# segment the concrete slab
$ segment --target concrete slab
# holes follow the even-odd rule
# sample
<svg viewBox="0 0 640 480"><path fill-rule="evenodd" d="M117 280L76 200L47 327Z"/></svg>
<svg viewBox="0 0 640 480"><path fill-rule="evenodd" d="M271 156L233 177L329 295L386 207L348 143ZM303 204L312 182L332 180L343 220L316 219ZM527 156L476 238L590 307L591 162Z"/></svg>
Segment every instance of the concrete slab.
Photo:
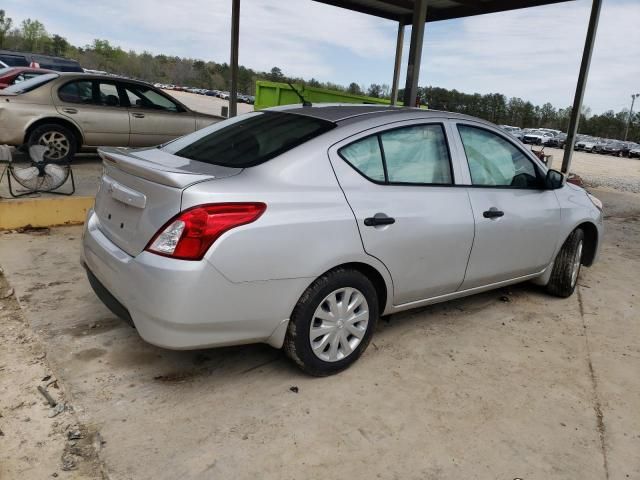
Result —
<svg viewBox="0 0 640 480"><path fill-rule="evenodd" d="M34 227L42 227L83 224L87 216L87 212L93 205L96 199L92 196L71 196L69 197L53 197L45 199L16 199L10 202L0 202L0 230L21 228L30 225Z"/></svg>
<svg viewBox="0 0 640 480"><path fill-rule="evenodd" d="M174 353L145 344L132 329L114 318L91 292L78 261L80 227L53 228L50 235L0 234L0 261L35 332L42 338L53 368L83 420L97 428L106 442L101 453L111 479L232 478L236 479L327 478L515 478L576 479L639 478L640 470L640 341L638 279L640 268L640 195L601 192L611 215L601 261L594 268L583 270L578 294L565 300L549 297L534 286L523 285L394 316L389 323L381 323L367 352L354 367L335 377L320 379L305 377L276 351L264 345Z"/></svg>
<svg viewBox="0 0 640 480"><path fill-rule="evenodd" d="M0 229L14 229L28 225L37 226L47 226L83 223L86 216L86 212L93 204L102 170L101 162L96 154L84 154L75 160L72 167L76 186L75 194L70 196L47 193L42 193L27 195L17 198L11 198L6 179L1 177L0 186ZM70 181L59 189L63 192L71 192L71 186ZM14 193L18 194L24 191L21 186L13 183ZM4 172L5 164L0 163L0 173Z"/></svg>

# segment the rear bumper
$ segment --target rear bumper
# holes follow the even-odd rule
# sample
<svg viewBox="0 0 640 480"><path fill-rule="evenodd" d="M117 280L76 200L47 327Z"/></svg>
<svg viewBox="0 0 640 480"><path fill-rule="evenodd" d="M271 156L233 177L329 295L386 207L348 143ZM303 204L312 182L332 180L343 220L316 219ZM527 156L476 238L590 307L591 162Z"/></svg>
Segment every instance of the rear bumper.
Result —
<svg viewBox="0 0 640 480"><path fill-rule="evenodd" d="M309 279L290 279L235 283L228 280L207 260L193 262L172 259L144 252L133 258L121 250L100 231L97 216L90 210L85 227L81 260L88 270L89 280L97 295L112 311L125 320L129 317L143 339L151 344L170 349L191 349L240 344L264 342L278 348L282 346L283 334L290 314L297 300L309 283Z"/></svg>
<svg viewBox="0 0 640 480"><path fill-rule="evenodd" d="M109 310L121 319L133 327L134 324L130 314L126 308L107 290L86 265L84 265L87 274L88 280L94 292Z"/></svg>

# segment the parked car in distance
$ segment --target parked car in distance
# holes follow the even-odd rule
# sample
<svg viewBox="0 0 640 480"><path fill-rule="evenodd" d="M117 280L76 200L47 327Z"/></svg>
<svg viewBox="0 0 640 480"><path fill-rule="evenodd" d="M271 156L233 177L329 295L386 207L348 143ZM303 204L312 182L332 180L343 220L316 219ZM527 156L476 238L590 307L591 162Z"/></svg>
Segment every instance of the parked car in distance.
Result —
<svg viewBox="0 0 640 480"><path fill-rule="evenodd" d="M620 155L624 157L629 157L631 149L632 150L638 147L638 144L637 144L633 142L620 142L621 148L621 150Z"/></svg>
<svg viewBox="0 0 640 480"><path fill-rule="evenodd" d="M631 158L640 158L640 145L630 149L629 152L628 157Z"/></svg>
<svg viewBox="0 0 640 480"><path fill-rule="evenodd" d="M188 349L261 342L283 349L307 374L330 375L351 365L369 344L379 317L532 279L551 294L565 298L574 292L581 265L591 265L597 257L603 226L601 203L581 188L565 182L563 175L544 166L525 146L493 124L461 114L386 106L329 104L310 107L295 105L248 113L216 124L155 149L99 149L105 166L94 208L88 214L83 237L82 262L95 293L118 315L133 324L145 341L165 348Z"/></svg>
<svg viewBox="0 0 640 480"><path fill-rule="evenodd" d="M574 150L581 151L589 152L593 152L594 148L597 144L599 142L595 139L591 138L585 138L576 142L574 146Z"/></svg>
<svg viewBox="0 0 640 480"><path fill-rule="evenodd" d="M83 72L82 66L75 60L54 56L25 52L21 52L6 50L0 50L0 60L8 66L25 67L34 67L63 72Z"/></svg>
<svg viewBox="0 0 640 480"><path fill-rule="evenodd" d="M546 146L558 148L564 148L564 147L566 143L567 135L563 133L560 133L548 139L546 143Z"/></svg>
<svg viewBox="0 0 640 480"><path fill-rule="evenodd" d="M67 161L82 147L110 146L139 147L157 145L192 132L218 121L223 118L193 111L175 99L147 83L110 76L79 73L47 73L0 90L0 116L3 120L3 126L0 130L0 144L19 145L25 144L46 146L45 159Z"/></svg>
<svg viewBox="0 0 640 480"><path fill-rule="evenodd" d="M250 95L240 94L238 96L238 102L242 103L253 104L256 98Z"/></svg>
<svg viewBox="0 0 640 480"><path fill-rule="evenodd" d="M609 144L612 140L601 139L597 139L591 150L591 153L598 153L603 154L605 146Z"/></svg>
<svg viewBox="0 0 640 480"><path fill-rule="evenodd" d="M598 153L601 153L607 155L622 156L623 146L622 142L613 141L602 144L598 149Z"/></svg>
<svg viewBox="0 0 640 480"><path fill-rule="evenodd" d="M50 70L25 67L8 67L6 68L0 68L0 90L4 89L10 86L43 74L54 72Z"/></svg>
<svg viewBox="0 0 640 480"><path fill-rule="evenodd" d="M549 131L535 130L524 134L522 142L528 144L541 145L546 145L547 141L553 138L554 134Z"/></svg>
<svg viewBox="0 0 640 480"><path fill-rule="evenodd" d="M499 127L508 132L515 137L522 141L524 135L523 131L519 127L515 127L507 125L502 125Z"/></svg>

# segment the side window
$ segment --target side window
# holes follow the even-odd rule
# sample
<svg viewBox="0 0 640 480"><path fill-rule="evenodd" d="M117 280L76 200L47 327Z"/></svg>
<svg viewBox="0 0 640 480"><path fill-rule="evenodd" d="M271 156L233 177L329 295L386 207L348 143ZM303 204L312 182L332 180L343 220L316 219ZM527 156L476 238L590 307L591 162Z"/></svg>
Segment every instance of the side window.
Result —
<svg viewBox="0 0 640 480"><path fill-rule="evenodd" d="M116 85L112 83L100 82L98 88L98 100L100 105L111 106L120 106L120 101L118 91Z"/></svg>
<svg viewBox="0 0 640 480"><path fill-rule="evenodd" d="M131 107L136 107L176 112L180 110L177 104L173 102L169 99L150 88L136 85L126 85L125 90Z"/></svg>
<svg viewBox="0 0 640 480"><path fill-rule="evenodd" d="M61 101L72 103L90 104L94 103L92 91L92 81L88 80L82 80L80 81L74 81L66 84L58 90L58 95Z"/></svg>
<svg viewBox="0 0 640 480"><path fill-rule="evenodd" d="M432 124L398 128L381 132L357 141L340 149L339 154L354 168L366 177L376 182L408 184L437 184L446 185L454 183L446 139L442 125Z"/></svg>
<svg viewBox="0 0 640 480"><path fill-rule="evenodd" d="M339 153L350 165L366 177L377 182L385 182L385 176L381 151L379 145L378 136L374 135L355 142L341 149Z"/></svg>
<svg viewBox="0 0 640 480"><path fill-rule="evenodd" d="M20 82L28 80L35 77L39 75L40 74L34 73L23 73L17 76L16 76L13 82L13 84L20 83Z"/></svg>
<svg viewBox="0 0 640 480"><path fill-rule="evenodd" d="M446 139L441 125L418 125L411 127L395 129L380 134L383 152L390 183L447 184L452 184L452 176L449 156Z"/></svg>
<svg viewBox="0 0 640 480"><path fill-rule="evenodd" d="M529 158L510 142L487 130L466 125L457 125L459 130L467 158L473 185L484 186L509 186L515 188L539 188L541 184L535 165Z"/></svg>

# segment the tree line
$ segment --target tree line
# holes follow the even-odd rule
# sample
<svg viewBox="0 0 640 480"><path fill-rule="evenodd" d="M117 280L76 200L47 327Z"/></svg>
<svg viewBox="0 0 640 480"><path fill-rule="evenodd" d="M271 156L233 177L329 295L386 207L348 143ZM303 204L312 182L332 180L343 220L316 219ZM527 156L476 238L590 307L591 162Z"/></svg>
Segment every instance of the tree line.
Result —
<svg viewBox="0 0 640 480"><path fill-rule="evenodd" d="M126 51L106 40L95 39L92 44L81 47L71 45L63 36L49 33L39 20L26 19L17 25L0 9L0 48L69 57L77 60L84 68L104 71L146 81L220 90L230 90L230 68L228 64L145 52ZM418 94L421 102L430 108L462 113L482 118L498 124L506 124L525 128L542 127L567 131L572 107L556 108L549 103L540 106L516 97L508 98L501 93L479 94L470 94L438 87L419 87ZM273 67L268 73L240 66L238 87L240 92L254 95L256 79L295 83L379 98L390 98L390 86L385 84L360 85L352 81L347 87L331 82L321 82L313 78L309 80L285 75L279 67ZM626 108L618 112L611 110L593 116L588 107L583 107L579 128L580 133L601 137L623 139L630 111ZM628 139L640 142L640 111L634 114L629 129Z"/></svg>

